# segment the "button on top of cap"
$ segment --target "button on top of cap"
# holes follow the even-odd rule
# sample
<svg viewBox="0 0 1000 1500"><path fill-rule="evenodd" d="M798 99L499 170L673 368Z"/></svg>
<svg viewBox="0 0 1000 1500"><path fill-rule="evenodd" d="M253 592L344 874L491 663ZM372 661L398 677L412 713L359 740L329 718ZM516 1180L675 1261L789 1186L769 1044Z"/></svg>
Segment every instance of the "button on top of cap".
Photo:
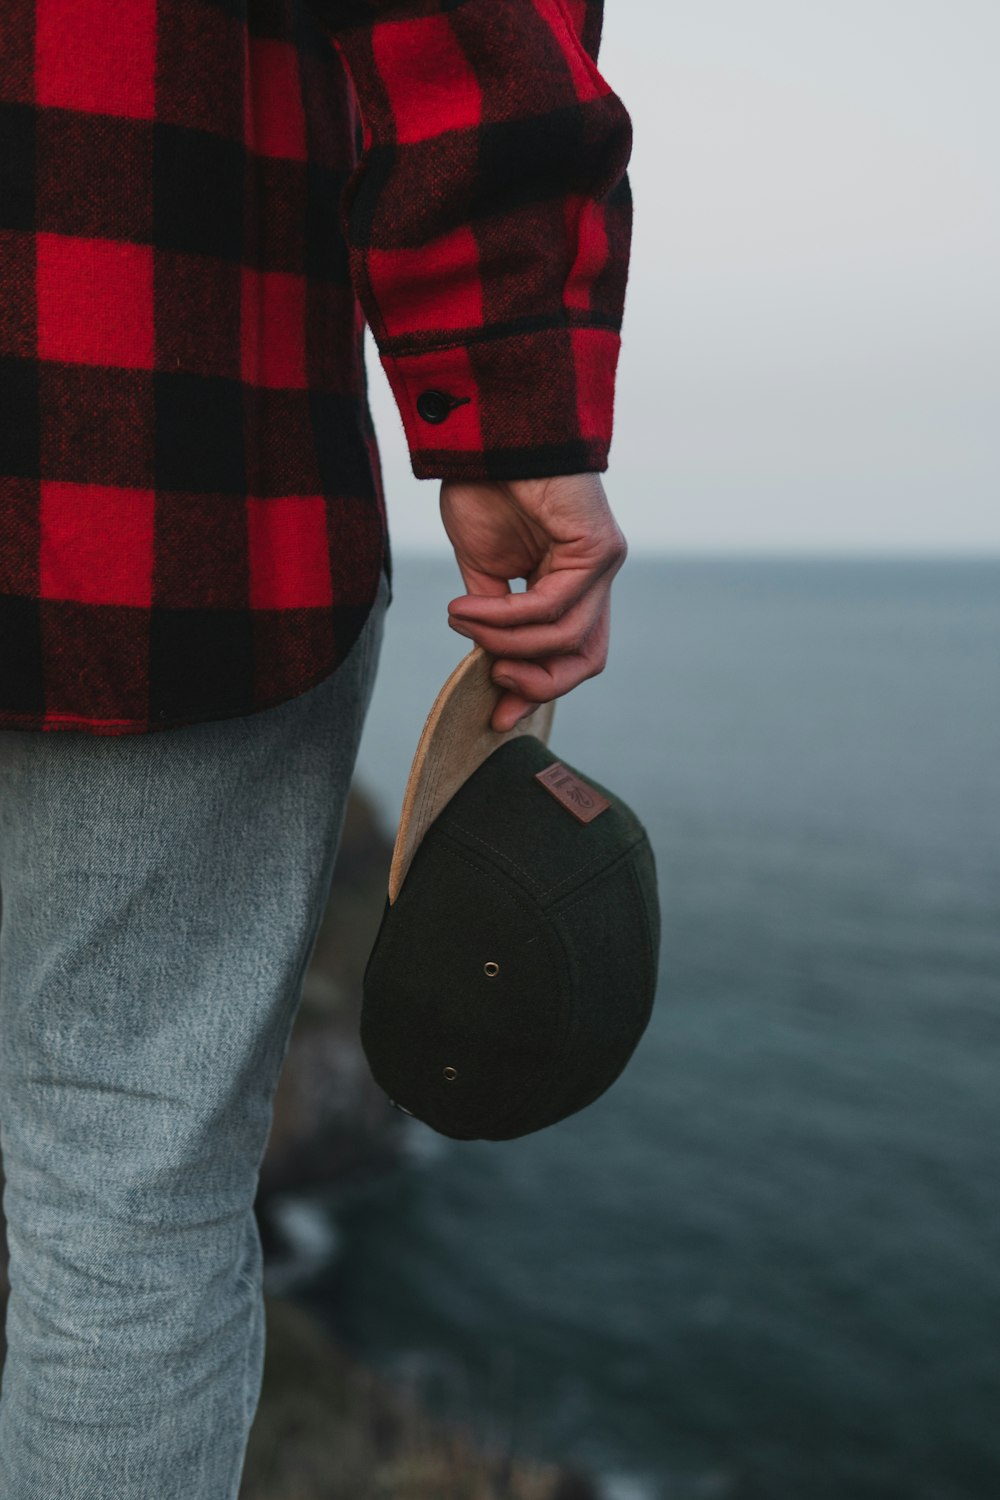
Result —
<svg viewBox="0 0 1000 1500"><path fill-rule="evenodd" d="M451 411L456 405L466 404L469 398L457 398L436 389L429 389L420 393L416 401L417 412L424 421L435 425L444 422Z"/></svg>

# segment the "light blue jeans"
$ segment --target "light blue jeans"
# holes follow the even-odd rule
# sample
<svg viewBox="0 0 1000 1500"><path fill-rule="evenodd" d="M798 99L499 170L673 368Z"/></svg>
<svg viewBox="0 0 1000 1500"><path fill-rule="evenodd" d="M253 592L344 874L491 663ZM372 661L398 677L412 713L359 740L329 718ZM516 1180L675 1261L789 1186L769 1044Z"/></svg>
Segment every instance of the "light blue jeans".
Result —
<svg viewBox="0 0 1000 1500"><path fill-rule="evenodd" d="M386 597L384 575L378 600L356 645L339 671L301 696L253 715L135 736L0 731L0 1117L10 1252L9 1347L0 1403L0 1495L5 1500L232 1500L237 1494L249 1429L259 1397L264 1341L260 1245L252 1209L278 1075L328 893L354 761L379 657Z"/></svg>

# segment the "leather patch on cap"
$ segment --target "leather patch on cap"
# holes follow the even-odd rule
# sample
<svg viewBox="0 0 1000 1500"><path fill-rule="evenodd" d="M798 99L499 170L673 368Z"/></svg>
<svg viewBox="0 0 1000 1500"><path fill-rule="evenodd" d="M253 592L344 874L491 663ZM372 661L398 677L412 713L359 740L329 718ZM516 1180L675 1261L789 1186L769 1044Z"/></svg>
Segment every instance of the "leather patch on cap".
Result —
<svg viewBox="0 0 1000 1500"><path fill-rule="evenodd" d="M560 762L555 762L547 768L535 774L535 778L581 823L588 824L610 806L610 802Z"/></svg>

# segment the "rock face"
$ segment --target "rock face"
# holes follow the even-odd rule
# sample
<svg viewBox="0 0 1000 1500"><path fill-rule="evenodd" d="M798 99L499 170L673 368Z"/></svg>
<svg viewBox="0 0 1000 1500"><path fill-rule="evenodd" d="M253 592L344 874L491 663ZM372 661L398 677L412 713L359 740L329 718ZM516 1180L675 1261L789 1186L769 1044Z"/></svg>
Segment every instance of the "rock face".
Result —
<svg viewBox="0 0 1000 1500"><path fill-rule="evenodd" d="M392 846L367 798L355 789L350 799L330 896L303 987L303 996L275 1099L272 1131L261 1173L258 1207L266 1217L266 1201L272 1194L337 1181L397 1162L404 1120L373 1081L359 1041L362 976L383 911Z"/></svg>
<svg viewBox="0 0 1000 1500"><path fill-rule="evenodd" d="M460 1429L431 1422L421 1411L348 1357L322 1334L303 1311L286 1303L270 1303L268 1311L268 1346L263 1392L249 1446L240 1500L597 1500L594 1491L584 1476L549 1465L513 1460L509 1454L479 1450Z"/></svg>
<svg viewBox="0 0 1000 1500"><path fill-rule="evenodd" d="M392 1390L349 1356L298 1307L274 1298L268 1300L268 1334L263 1391L249 1445L240 1500L599 1500L585 1475L484 1450L457 1427L429 1420L403 1393ZM406 1123L371 1078L358 1037L362 974L383 911L391 847L366 797L355 791L351 799L329 901L304 984L302 1001L275 1101L273 1128L261 1174L257 1208L266 1252L273 1232L267 1204L275 1194L361 1177L397 1164ZM0 1317L8 1291L3 1217L0 1212ZM0 1330L0 1361L5 1350Z"/></svg>

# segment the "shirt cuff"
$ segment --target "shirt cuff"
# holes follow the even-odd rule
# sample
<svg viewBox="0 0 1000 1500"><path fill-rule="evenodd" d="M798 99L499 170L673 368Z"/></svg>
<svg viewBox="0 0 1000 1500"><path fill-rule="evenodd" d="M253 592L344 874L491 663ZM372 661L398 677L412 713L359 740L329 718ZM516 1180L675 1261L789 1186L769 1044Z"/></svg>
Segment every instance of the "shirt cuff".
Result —
<svg viewBox="0 0 1000 1500"><path fill-rule="evenodd" d="M611 439L615 376L620 347L619 333L607 327L582 326L541 329L415 352L396 353L380 348L380 357L402 418L414 473L419 478L482 480L513 480L606 470Z"/></svg>

